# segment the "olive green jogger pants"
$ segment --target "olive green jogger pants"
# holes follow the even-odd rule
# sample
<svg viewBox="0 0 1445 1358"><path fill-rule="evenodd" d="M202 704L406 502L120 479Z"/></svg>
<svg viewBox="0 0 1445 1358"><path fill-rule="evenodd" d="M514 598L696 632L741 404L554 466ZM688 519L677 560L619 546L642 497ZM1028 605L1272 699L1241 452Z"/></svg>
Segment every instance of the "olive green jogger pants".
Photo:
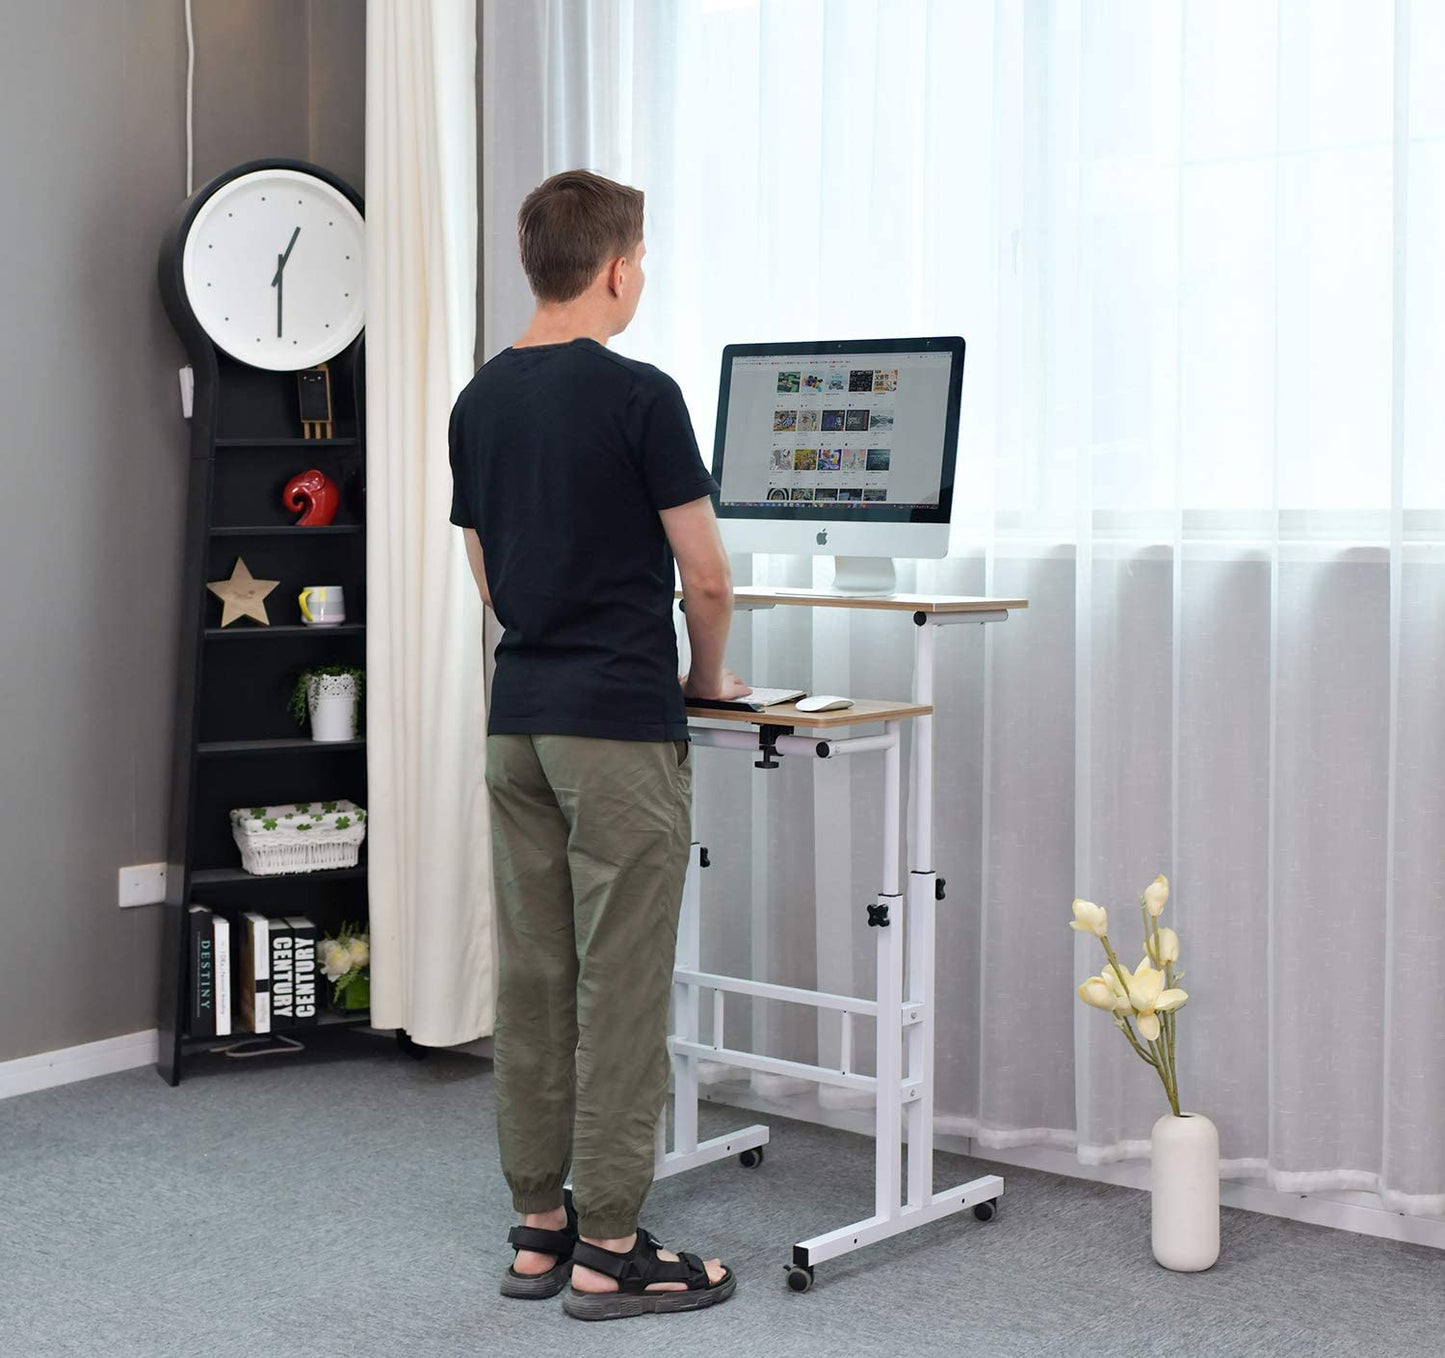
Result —
<svg viewBox="0 0 1445 1358"><path fill-rule="evenodd" d="M501 1161L517 1212L543 1212L561 1206L563 1183L571 1169L581 1234L598 1239L631 1235L653 1178L655 1125L664 1105L669 1071L666 1041L678 919L690 844L691 771L687 741L646 742L550 735L491 735L487 741L487 782L490 800L498 935L498 991L494 1039L495 1092Z"/></svg>

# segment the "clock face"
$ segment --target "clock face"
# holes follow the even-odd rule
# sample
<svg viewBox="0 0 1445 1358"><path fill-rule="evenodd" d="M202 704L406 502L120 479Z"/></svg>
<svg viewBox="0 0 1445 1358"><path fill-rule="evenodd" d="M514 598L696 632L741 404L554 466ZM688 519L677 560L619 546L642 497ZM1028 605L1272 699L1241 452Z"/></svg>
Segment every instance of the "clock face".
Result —
<svg viewBox="0 0 1445 1358"><path fill-rule="evenodd" d="M312 366L335 356L356 338L363 325L364 273L364 222L352 203L331 185L308 174L290 169L265 169L243 175L223 185L199 209L186 236L182 260L183 289L199 322L217 346L236 359L260 368L289 371Z"/></svg>

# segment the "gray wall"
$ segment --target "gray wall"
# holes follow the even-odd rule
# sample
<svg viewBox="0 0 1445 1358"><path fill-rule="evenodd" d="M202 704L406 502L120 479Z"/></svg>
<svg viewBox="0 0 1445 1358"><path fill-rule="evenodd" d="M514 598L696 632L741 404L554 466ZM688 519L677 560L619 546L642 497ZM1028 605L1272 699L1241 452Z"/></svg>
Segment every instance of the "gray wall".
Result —
<svg viewBox="0 0 1445 1358"><path fill-rule="evenodd" d="M182 0L0 0L0 251L7 289L0 322L0 797L0 1061L155 1027L160 908L118 909L115 872L120 865L164 860L177 631L187 428L179 412L176 370L185 359L158 302L155 257L165 223L184 196L185 27ZM363 189L364 0L195 0L195 183L250 158L282 154L324 163Z"/></svg>

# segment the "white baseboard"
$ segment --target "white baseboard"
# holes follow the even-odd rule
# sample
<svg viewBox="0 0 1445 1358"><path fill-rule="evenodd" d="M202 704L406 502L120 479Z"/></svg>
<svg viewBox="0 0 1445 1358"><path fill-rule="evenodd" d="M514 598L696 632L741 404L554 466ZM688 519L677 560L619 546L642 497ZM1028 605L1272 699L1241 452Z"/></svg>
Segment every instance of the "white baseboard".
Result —
<svg viewBox="0 0 1445 1358"><path fill-rule="evenodd" d="M159 1030L152 1029L58 1050L0 1062L0 1099L37 1091L95 1077L155 1064L158 1057Z"/></svg>
<svg viewBox="0 0 1445 1358"><path fill-rule="evenodd" d="M58 1050L0 1062L0 1100L53 1087L154 1064L158 1061L159 1031L152 1029ZM486 1037L447 1049L492 1059L492 1038ZM392 1030L376 1029L358 1025L355 1030L389 1038L395 1036Z"/></svg>
<svg viewBox="0 0 1445 1358"><path fill-rule="evenodd" d="M1248 1180L1222 1179L1220 1200L1224 1205L1326 1227L1445 1250L1445 1219L1405 1215L1384 1207L1376 1193L1353 1192L1299 1194L1281 1191ZM1023 1146L1004 1149L980 1147L969 1137L937 1133L934 1140L937 1149L987 1161L1143 1190L1149 1187L1149 1161L1134 1159L1094 1165L1081 1164L1073 1150L1049 1146ZM777 1098L762 1097L739 1081L712 1087L701 1094L705 1100L761 1113L787 1117L872 1136L873 1114L822 1106L814 1092Z"/></svg>

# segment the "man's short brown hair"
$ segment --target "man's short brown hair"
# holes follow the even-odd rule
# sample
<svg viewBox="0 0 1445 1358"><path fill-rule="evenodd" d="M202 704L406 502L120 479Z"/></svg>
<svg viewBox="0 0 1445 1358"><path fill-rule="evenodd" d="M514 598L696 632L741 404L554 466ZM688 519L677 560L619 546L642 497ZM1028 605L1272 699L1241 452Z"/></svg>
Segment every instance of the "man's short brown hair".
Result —
<svg viewBox="0 0 1445 1358"><path fill-rule="evenodd" d="M571 170L552 176L529 193L518 212L518 231L522 265L537 300L557 303L569 301L582 294L600 270L613 259L631 254L643 238L644 192L583 170Z"/></svg>

